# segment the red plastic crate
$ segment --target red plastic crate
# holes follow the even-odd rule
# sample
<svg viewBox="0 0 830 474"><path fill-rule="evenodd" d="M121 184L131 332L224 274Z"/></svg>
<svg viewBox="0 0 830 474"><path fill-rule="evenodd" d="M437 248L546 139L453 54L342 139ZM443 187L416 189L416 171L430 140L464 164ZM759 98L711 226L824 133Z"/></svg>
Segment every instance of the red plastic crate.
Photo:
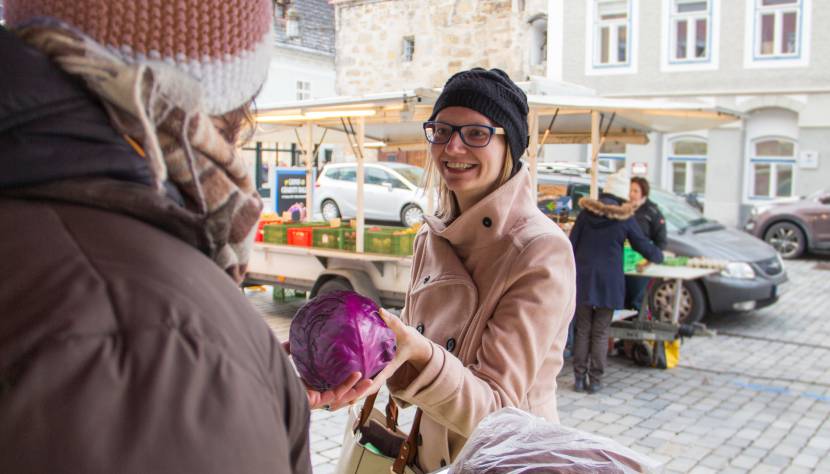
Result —
<svg viewBox="0 0 830 474"><path fill-rule="evenodd" d="M296 227L287 229L287 242L289 245L311 247L313 240L313 236L312 227Z"/></svg>
<svg viewBox="0 0 830 474"><path fill-rule="evenodd" d="M280 223L280 220L274 220L267 219L263 220L260 220L258 223L257 231L255 235L255 242L263 242L264 232L264 226L269 224L273 224Z"/></svg>

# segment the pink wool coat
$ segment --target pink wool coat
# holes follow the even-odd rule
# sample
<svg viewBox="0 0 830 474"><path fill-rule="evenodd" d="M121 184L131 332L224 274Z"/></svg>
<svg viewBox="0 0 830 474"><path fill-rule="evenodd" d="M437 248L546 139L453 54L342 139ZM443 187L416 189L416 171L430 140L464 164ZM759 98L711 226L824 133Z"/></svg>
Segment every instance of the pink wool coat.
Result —
<svg viewBox="0 0 830 474"><path fill-rule="evenodd" d="M507 182L448 225L430 216L415 240L411 281L402 318L432 341L432 356L423 371L417 373L406 364L387 382L397 400L422 407L421 443L418 447L418 464L428 472L451 462L456 457L474 428L483 417L503 407L518 407L557 423L556 378L563 365L563 351L575 303L575 266L571 245L564 233L537 209L529 172L524 168Z"/></svg>

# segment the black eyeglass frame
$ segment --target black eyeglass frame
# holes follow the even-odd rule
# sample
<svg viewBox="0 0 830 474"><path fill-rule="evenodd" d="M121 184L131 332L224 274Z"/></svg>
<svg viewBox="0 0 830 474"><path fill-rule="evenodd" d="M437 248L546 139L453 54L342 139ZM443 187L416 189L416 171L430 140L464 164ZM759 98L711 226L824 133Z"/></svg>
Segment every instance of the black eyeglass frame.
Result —
<svg viewBox="0 0 830 474"><path fill-rule="evenodd" d="M480 124L453 125L445 122L437 121L425 121L422 125L426 139L430 144L441 145L449 143L455 133L458 132L460 138L465 145L472 148L483 148L489 145L494 135L506 133L502 127L493 127L488 125ZM488 129L490 133L486 143L482 145L474 145L467 143L461 130L466 127L479 127ZM451 132L446 141L438 142L430 140L427 128L437 124L444 125L451 128Z"/></svg>

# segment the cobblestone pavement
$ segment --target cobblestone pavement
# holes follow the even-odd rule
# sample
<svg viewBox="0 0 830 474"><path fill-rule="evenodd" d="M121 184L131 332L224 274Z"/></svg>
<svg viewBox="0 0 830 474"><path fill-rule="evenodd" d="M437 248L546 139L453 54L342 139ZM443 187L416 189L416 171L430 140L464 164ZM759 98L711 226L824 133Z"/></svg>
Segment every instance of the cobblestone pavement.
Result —
<svg viewBox="0 0 830 474"><path fill-rule="evenodd" d="M683 343L679 367L671 370L643 369L624 359L610 357L604 392L594 396L572 392L572 368L567 364L558 378L560 415L564 425L604 435L664 463L665 472L718 473L789 473L830 472L830 321L830 270L818 268L830 261L826 256L785 263L791 282L788 290L776 305L749 313L712 318L706 323L720 334L714 338L691 338ZM331 473L339 454L346 414L344 410L333 413L318 410L312 413L311 448L315 473ZM287 337L290 317L303 302L273 304L269 293L250 293L250 297L281 340ZM412 409L402 410L402 420L407 428L413 414Z"/></svg>

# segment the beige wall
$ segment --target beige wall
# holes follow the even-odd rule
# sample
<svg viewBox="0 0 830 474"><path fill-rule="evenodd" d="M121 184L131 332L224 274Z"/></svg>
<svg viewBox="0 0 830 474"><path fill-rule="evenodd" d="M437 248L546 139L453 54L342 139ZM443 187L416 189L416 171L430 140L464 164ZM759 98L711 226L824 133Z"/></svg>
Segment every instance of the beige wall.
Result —
<svg viewBox="0 0 830 474"><path fill-rule="evenodd" d="M545 12L547 2L540 0L380 0L342 0L335 3L336 13L336 93L343 95L355 95L423 87L439 87L455 72L477 66L488 68L498 67L504 70L516 81L526 80L529 75L544 74L545 64L530 66L529 44L531 40L529 20ZM413 61L403 61L403 41L408 35L416 39Z"/></svg>

